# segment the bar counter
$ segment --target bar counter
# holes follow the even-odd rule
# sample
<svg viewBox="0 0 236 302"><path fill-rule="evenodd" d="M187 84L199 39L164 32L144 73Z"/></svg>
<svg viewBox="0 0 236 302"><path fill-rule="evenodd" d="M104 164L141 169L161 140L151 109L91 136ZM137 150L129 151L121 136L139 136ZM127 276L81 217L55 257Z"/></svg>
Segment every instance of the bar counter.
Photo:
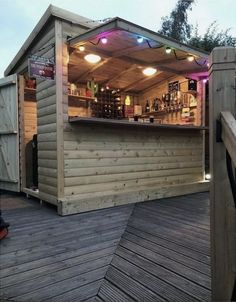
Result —
<svg viewBox="0 0 236 302"><path fill-rule="evenodd" d="M208 127L203 126L185 125L162 124L158 123L154 123L148 122L150 123L136 121L120 120L111 119L84 117L69 117L69 122L72 123L81 124L86 125L84 124L93 125L108 125L120 127L125 126L132 127L137 128L135 127L146 128L157 128L164 129L177 130L175 129L184 130L208 130Z"/></svg>
<svg viewBox="0 0 236 302"><path fill-rule="evenodd" d="M137 122L133 121L83 117L69 117L64 125L64 197L60 198L60 214L65 215L118 205L146 201L204 191L208 189L208 185L204 180L204 133L207 128L188 125L177 125Z"/></svg>

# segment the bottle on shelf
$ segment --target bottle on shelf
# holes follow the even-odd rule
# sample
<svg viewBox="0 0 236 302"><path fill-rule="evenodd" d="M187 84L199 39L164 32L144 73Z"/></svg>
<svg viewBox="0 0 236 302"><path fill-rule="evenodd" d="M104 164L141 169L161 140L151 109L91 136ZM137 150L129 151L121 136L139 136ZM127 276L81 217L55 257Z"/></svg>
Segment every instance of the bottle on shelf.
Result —
<svg viewBox="0 0 236 302"><path fill-rule="evenodd" d="M146 113L150 112L150 107L149 102L147 99L145 107L145 111Z"/></svg>
<svg viewBox="0 0 236 302"><path fill-rule="evenodd" d="M159 105L158 98L155 98L153 102L153 111L158 112L159 110Z"/></svg>

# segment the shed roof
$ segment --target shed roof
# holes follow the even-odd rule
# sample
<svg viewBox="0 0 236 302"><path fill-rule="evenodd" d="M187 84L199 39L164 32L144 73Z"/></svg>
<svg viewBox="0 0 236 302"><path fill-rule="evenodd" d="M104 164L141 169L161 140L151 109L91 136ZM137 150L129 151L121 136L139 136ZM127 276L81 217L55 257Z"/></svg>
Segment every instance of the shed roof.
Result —
<svg viewBox="0 0 236 302"><path fill-rule="evenodd" d="M46 23L53 17L71 22L71 23L79 25L88 30L83 34L81 34L69 40L70 45L73 46L93 37L104 31L112 31L118 29L137 34L153 41L157 43L167 45L174 48L184 51L203 58L207 58L209 54L206 52L193 47L191 47L176 40L171 38L168 38L153 31L118 17L114 18L106 23L101 25L97 22L89 23L93 20L87 18L57 7L52 5L50 5L45 12L31 33L14 58L5 71L5 76L10 75L16 65L21 59L28 50L39 34L42 30Z"/></svg>
<svg viewBox="0 0 236 302"><path fill-rule="evenodd" d="M69 42L71 46L75 46L80 43L87 40L95 37L104 32L108 33L115 30L123 30L128 32L133 33L151 40L157 43L166 45L192 54L201 57L208 57L209 53L203 50L187 45L176 40L172 38L167 37L151 30L138 25L131 22L123 19L119 17L115 17L109 21L94 28L89 29L88 31L75 37L71 38Z"/></svg>
<svg viewBox="0 0 236 302"><path fill-rule="evenodd" d="M89 29L99 24L95 22L90 23L91 19L84 17L74 13L68 11L52 5L49 5L49 6L37 24L18 52L4 72L4 75L7 76L11 74L15 66L22 57L24 55L35 40L47 22L53 17L71 22L72 24L76 24L81 25L85 29Z"/></svg>

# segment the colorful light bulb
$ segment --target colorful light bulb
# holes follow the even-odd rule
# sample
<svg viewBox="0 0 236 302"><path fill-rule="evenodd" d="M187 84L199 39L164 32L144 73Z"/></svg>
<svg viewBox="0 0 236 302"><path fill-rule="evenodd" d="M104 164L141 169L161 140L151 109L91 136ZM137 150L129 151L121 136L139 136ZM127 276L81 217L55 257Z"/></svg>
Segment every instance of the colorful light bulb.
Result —
<svg viewBox="0 0 236 302"><path fill-rule="evenodd" d="M137 36L137 41L138 43L142 43L144 40L144 38L140 36L138 38Z"/></svg>
<svg viewBox="0 0 236 302"><path fill-rule="evenodd" d="M102 37L101 40L102 44L107 44L108 40L106 37Z"/></svg>

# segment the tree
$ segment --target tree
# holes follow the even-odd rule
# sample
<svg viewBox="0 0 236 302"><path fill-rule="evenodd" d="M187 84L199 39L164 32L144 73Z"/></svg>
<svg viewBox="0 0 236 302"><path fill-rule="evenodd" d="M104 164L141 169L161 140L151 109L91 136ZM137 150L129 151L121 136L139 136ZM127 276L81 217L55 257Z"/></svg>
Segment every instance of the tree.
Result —
<svg viewBox="0 0 236 302"><path fill-rule="evenodd" d="M188 22L188 17L187 12L192 9L192 4L193 4L195 0L178 0L176 6L172 11L169 17L167 16L162 18L162 22L161 29L157 32L159 33L169 37L171 37L179 41L183 42L187 42L190 37L191 33L192 27Z"/></svg>
<svg viewBox="0 0 236 302"><path fill-rule="evenodd" d="M188 42L189 45L203 49L207 51L211 52L214 47L223 46L236 46L236 39L232 37L229 33L230 29L228 29L224 31L219 31L217 22L215 21L209 25L206 32L203 36L199 35L198 28L198 26L196 26Z"/></svg>
<svg viewBox="0 0 236 302"><path fill-rule="evenodd" d="M178 0L176 7L172 11L169 16L162 18L162 22L161 29L157 32L159 33L177 40L188 44L205 50L210 52L214 47L221 46L236 46L236 38L233 38L229 33L230 29L223 31L219 31L218 25L216 21L210 24L203 36L199 35L198 26L193 27L192 25L188 23L188 11L192 9L192 5L194 4L195 0Z"/></svg>

